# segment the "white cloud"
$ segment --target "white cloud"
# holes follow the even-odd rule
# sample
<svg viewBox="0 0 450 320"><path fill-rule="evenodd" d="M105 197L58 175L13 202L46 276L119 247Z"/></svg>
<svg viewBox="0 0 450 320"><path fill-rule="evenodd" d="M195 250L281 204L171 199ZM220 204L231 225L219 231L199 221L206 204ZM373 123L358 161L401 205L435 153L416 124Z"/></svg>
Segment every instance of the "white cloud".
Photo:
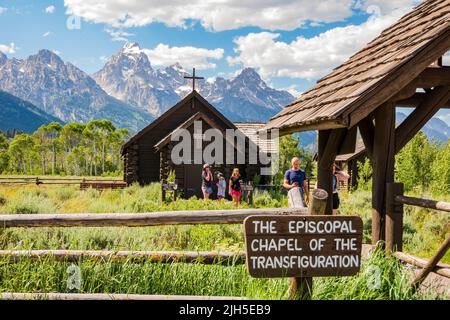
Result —
<svg viewBox="0 0 450 320"><path fill-rule="evenodd" d="M45 13L51 14L55 12L55 8L56 9L54 5L51 5L45 8Z"/></svg>
<svg viewBox="0 0 450 320"><path fill-rule="evenodd" d="M0 14L2 14L7 11L7 8L3 7L0 6Z"/></svg>
<svg viewBox="0 0 450 320"><path fill-rule="evenodd" d="M8 54L14 54L18 49L18 48L15 44L11 42L9 45L5 44L0 44L0 52L2 52Z"/></svg>
<svg viewBox="0 0 450 320"><path fill-rule="evenodd" d="M311 38L298 37L290 43L280 41L280 34L269 32L251 33L245 36L238 37L234 41L236 45L235 51L238 55L226 58L230 65L241 64L247 67L255 67L263 77L270 77L274 76L309 79L316 79L325 75L332 69L345 61L375 37L384 29L393 23L409 9L407 8L395 11L388 15L373 15L365 22L359 25L351 25L332 29Z"/></svg>
<svg viewBox="0 0 450 320"><path fill-rule="evenodd" d="M61 51L57 50L52 50L53 53L59 56L61 56L63 53Z"/></svg>
<svg viewBox="0 0 450 320"><path fill-rule="evenodd" d="M142 51L146 53L152 64L156 65L167 66L178 62L185 67L189 68L194 67L198 70L215 68L217 65L209 60L219 60L223 58L224 50L221 48L211 50L204 48L198 48L189 46L181 47L169 47L168 45L160 43L153 49L142 49Z"/></svg>
<svg viewBox="0 0 450 320"><path fill-rule="evenodd" d="M359 9L367 12L371 14L375 14L382 15L389 14L393 11L403 8L409 8L416 5L420 4L421 0L359 0L355 2L355 9Z"/></svg>
<svg viewBox="0 0 450 320"><path fill-rule="evenodd" d="M110 59L106 56L103 55L99 57L99 60L104 63L105 63Z"/></svg>
<svg viewBox="0 0 450 320"><path fill-rule="evenodd" d="M124 31L120 29L119 30L107 28L104 30L111 35L112 39L112 41L125 42L129 41L128 40L128 37L133 36L134 36L134 34Z"/></svg>
<svg viewBox="0 0 450 320"><path fill-rule="evenodd" d="M46 37L47 37L53 34L51 31L48 31L46 32L41 36Z"/></svg>
<svg viewBox="0 0 450 320"><path fill-rule="evenodd" d="M190 20L199 21L203 27L216 31L230 30L246 26L254 26L271 30L292 30L301 26L308 20L316 23L341 21L352 15L354 0L322 0L318 1L304 0L227 0L193 0L189 1L181 0L155 0L150 2L139 0L63 0L67 10L67 14L73 14L92 22L103 23L119 28L135 27L147 25L153 22L162 22L169 26L187 27Z"/></svg>
<svg viewBox="0 0 450 320"><path fill-rule="evenodd" d="M293 85L287 88L282 88L279 90L284 90L288 92L296 98L301 97L299 96L303 93L302 91L298 91L296 87L294 86L296 85Z"/></svg>

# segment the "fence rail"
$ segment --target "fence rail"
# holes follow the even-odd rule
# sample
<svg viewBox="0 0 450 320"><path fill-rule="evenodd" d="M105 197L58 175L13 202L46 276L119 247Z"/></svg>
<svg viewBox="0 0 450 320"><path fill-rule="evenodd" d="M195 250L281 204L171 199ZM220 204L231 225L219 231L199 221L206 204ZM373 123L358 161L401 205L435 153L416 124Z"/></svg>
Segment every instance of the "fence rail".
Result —
<svg viewBox="0 0 450 320"><path fill-rule="evenodd" d="M420 268L424 268L428 264L429 260L414 256L415 255L408 254L401 252L395 252L393 255L402 262L413 265ZM435 268L431 271L439 275L443 276L447 278L450 278L450 265L442 264L443 263L439 263L434 267Z"/></svg>
<svg viewBox="0 0 450 320"><path fill-rule="evenodd" d="M432 258L428 260L423 259L401 253L403 240L403 219L404 213L403 206L408 205L437 210L446 212L450 212L450 203L448 202L404 196L404 188L402 183L387 183L387 189L386 208L387 206L385 232L386 230L386 251L392 254L403 262L409 263L422 268L413 281L413 287L415 291L426 278L430 272L434 272L445 277L449 277L450 269L446 268L441 268L438 266L439 262L446 253L450 247L450 236L447 236L444 242L439 248Z"/></svg>
<svg viewBox="0 0 450 320"><path fill-rule="evenodd" d="M36 261L50 259L58 261L75 262L82 260L110 261L119 262L129 261L136 262L169 263L188 263L232 265L244 264L246 260L245 252L235 252L187 251L135 251L83 250L0 250L0 258L9 259L9 263L15 263L27 258L32 261Z"/></svg>
<svg viewBox="0 0 450 320"><path fill-rule="evenodd" d="M0 293L0 300L66 300L247 300L243 297L221 296L198 296L176 295L151 295L127 294L92 293L88 294L80 293L15 293L7 292L5 293Z"/></svg>
<svg viewBox="0 0 450 320"><path fill-rule="evenodd" d="M417 198L400 195L395 196L395 201L396 201L403 204L422 207L432 209L439 210L447 212L450 212L450 202L438 201L427 199Z"/></svg>
<svg viewBox="0 0 450 320"><path fill-rule="evenodd" d="M166 225L197 224L239 224L243 223L244 219L252 215L277 215L300 214L306 214L307 208L267 208L263 209L247 209L225 210L171 211L144 213L107 213L103 214L99 213L65 214L8 214L0 215L0 227L10 228L11 227L81 227L116 227L121 226L136 227Z"/></svg>
<svg viewBox="0 0 450 320"><path fill-rule="evenodd" d="M43 178L37 177L0 177L0 185L25 185L29 184L42 185L80 185L80 188L83 189L90 187L101 189L110 188L125 187L127 184L120 178L113 178L101 179L103 178L93 179L80 178L48 177Z"/></svg>

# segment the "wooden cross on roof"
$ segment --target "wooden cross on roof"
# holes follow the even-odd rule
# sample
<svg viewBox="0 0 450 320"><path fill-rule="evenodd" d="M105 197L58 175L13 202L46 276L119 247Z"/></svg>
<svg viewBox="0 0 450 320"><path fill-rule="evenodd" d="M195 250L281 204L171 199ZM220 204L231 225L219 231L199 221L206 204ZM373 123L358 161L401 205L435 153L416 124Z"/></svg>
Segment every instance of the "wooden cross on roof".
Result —
<svg viewBox="0 0 450 320"><path fill-rule="evenodd" d="M184 76L185 79L192 79L193 81L192 86L193 84L193 89L192 89L194 92L195 88L195 80L198 79L204 79L204 77L196 77L195 74L195 68L193 68L193 71L192 76Z"/></svg>

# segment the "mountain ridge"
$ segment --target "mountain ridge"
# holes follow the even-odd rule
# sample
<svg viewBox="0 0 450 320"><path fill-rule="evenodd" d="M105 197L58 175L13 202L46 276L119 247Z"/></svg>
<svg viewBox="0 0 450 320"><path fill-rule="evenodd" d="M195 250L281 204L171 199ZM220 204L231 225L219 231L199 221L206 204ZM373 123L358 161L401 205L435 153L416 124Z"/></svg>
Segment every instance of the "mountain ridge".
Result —
<svg viewBox="0 0 450 320"><path fill-rule="evenodd" d="M15 129L27 133L31 133L38 129L42 125L49 123L53 121L63 123L60 119L46 113L41 109L26 101L12 95L4 91L0 90L0 106L1 110L0 117L0 130L4 132L8 130Z"/></svg>
<svg viewBox="0 0 450 320"><path fill-rule="evenodd" d="M188 80L183 77L190 74L177 61L170 66L157 69L153 68L147 56L137 43L127 43L117 53L110 57L104 67L92 75L99 85L110 95L134 106L146 110L156 117L161 114L185 96L192 90ZM220 77L208 80L197 80L197 91L203 96L228 118L232 121L266 121L294 99L292 95L286 91L270 88L253 68L245 68L233 78L227 79Z"/></svg>
<svg viewBox="0 0 450 320"><path fill-rule="evenodd" d="M110 96L86 73L69 62L65 62L57 55L50 50L42 49L37 54L31 55L27 58L22 60L12 58L8 59L4 54L0 56L0 89L33 104L47 113L57 117L66 122L85 122L96 119L110 119L117 127L127 127L136 130L154 119L151 115L136 109L117 99Z"/></svg>

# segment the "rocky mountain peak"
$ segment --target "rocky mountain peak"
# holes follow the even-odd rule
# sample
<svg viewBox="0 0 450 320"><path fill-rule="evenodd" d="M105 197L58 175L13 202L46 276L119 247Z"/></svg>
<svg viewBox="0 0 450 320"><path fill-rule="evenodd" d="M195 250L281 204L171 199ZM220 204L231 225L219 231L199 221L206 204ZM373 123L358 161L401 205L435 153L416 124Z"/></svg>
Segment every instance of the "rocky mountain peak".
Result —
<svg viewBox="0 0 450 320"><path fill-rule="evenodd" d="M177 62L173 64L168 68L171 68L180 73L186 74L188 73L179 62Z"/></svg>
<svg viewBox="0 0 450 320"><path fill-rule="evenodd" d="M238 76L238 78L240 77L251 78L258 79L256 80L261 80L261 78L260 76L255 69L250 67L245 67Z"/></svg>
<svg viewBox="0 0 450 320"><path fill-rule="evenodd" d="M29 57L29 61L30 60L50 65L64 65L64 63L60 57L58 55L51 51L46 49L42 49L35 55Z"/></svg>
<svg viewBox="0 0 450 320"><path fill-rule="evenodd" d="M0 65L1 65L5 64L8 59L6 55L2 52L0 50Z"/></svg>
<svg viewBox="0 0 450 320"><path fill-rule="evenodd" d="M141 53L141 49L139 44L135 42L128 42L122 47L121 51L126 54L137 54Z"/></svg>

